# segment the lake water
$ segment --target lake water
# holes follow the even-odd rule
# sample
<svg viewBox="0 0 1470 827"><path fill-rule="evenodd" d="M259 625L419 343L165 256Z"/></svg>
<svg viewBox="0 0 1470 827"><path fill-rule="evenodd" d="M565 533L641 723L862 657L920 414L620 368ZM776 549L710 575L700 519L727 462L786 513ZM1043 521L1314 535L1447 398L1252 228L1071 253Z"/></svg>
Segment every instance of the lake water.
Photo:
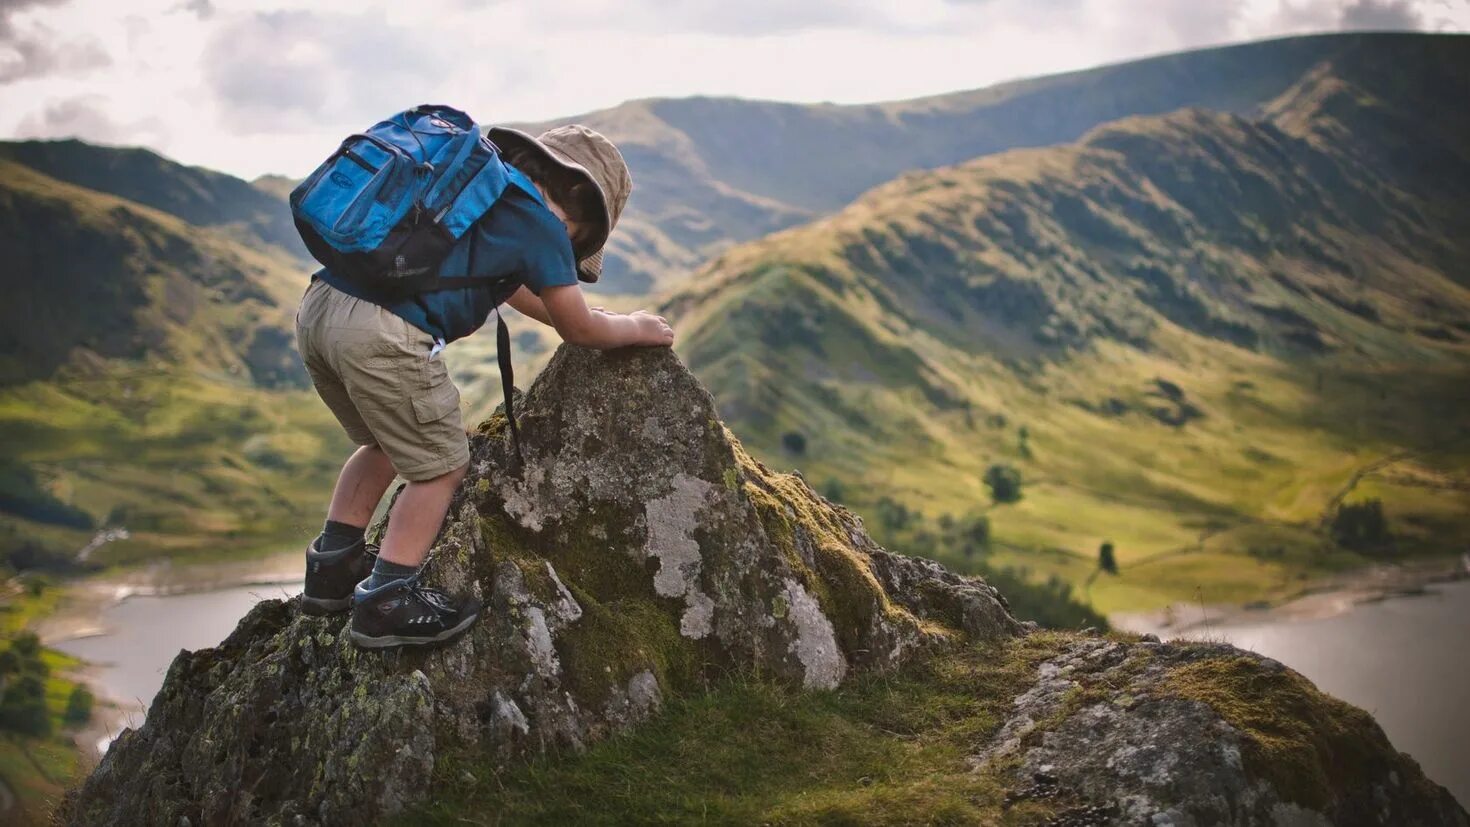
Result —
<svg viewBox="0 0 1470 827"><path fill-rule="evenodd" d="M1275 659L1302 673L1324 690L1373 714L1396 748L1413 756L1429 777L1448 788L1462 804L1470 806L1470 579L1429 587L1425 595L1396 598L1360 605L1345 613L1321 619L1239 623L1192 629L1183 636L1224 640Z"/></svg>
<svg viewBox="0 0 1470 827"><path fill-rule="evenodd" d="M1430 587L1426 595L1361 605L1345 613L1323 619L1213 625L1185 635L1223 639L1281 661L1312 679L1319 687L1374 714L1397 748L1415 757L1430 777L1449 788L1462 803L1470 803L1470 580ZM104 610L101 620L109 634L58 643L56 647L98 665L100 686L109 697L134 700L126 711L137 726L178 650L214 646L232 631L239 619L260 599L289 596L299 590L299 579L286 584L249 586L170 596L134 596Z"/></svg>
<svg viewBox="0 0 1470 827"><path fill-rule="evenodd" d="M53 643L54 647L95 664L97 688L120 705L124 719L134 726L140 725L148 706L162 684L168 668L181 649L195 650L216 645L233 631L241 617L261 599L290 597L301 590L300 578L283 584L261 584L174 595L134 595L103 610L100 620L109 633Z"/></svg>

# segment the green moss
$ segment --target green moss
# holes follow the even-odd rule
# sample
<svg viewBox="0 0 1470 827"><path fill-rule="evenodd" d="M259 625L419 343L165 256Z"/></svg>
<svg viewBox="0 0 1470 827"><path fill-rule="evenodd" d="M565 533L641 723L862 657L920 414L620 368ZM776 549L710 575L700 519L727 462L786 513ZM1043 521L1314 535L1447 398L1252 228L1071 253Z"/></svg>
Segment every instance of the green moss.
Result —
<svg viewBox="0 0 1470 827"><path fill-rule="evenodd" d="M560 648L564 679L572 693L585 703L602 704L608 700L614 686L625 686L632 676L646 670L653 672L664 692L676 692L694 685L700 672L700 661L695 643L681 635L678 620L667 608L647 599L629 598L603 603L573 585L571 590L583 610L583 617L562 632Z"/></svg>
<svg viewBox="0 0 1470 827"><path fill-rule="evenodd" d="M491 561L510 560L520 571L530 592L548 604L560 596L547 566L548 562L581 608L583 615L560 633L558 643L565 683L580 703L597 707L606 703L615 687L624 686L633 675L646 670L652 671L666 695L693 686L703 667L699 645L679 634L680 602L660 597L653 591L650 563L626 552L634 538L632 525L619 526L604 513L583 523L552 526L538 533L527 531L503 515L481 517L480 530Z"/></svg>
<svg viewBox="0 0 1470 827"><path fill-rule="evenodd" d="M492 813L512 824L728 823L825 824L927 823L931 824L1040 823L1068 802L1020 802L1006 809L1004 776L999 771L973 772L966 759L1003 721L1015 696L1031 684L1038 663L1057 654L1068 638L1041 633L990 646L963 648L888 676L867 676L833 692L811 693L776 683L746 679L726 681L707 693L674 699L659 718L575 755L552 755L504 769L492 757L469 753L447 756L436 764L435 803L401 818L404 824L454 824L468 814Z"/></svg>
<svg viewBox="0 0 1470 827"><path fill-rule="evenodd" d="M481 422L475 429L476 434L497 438L501 438L508 432L508 420L502 412L496 412Z"/></svg>
<svg viewBox="0 0 1470 827"><path fill-rule="evenodd" d="M890 600L885 589L877 581L865 556L852 548L847 528L833 509L820 501L798 476L764 471L736 442L735 455L746 479L745 490L768 536L830 618L845 650L852 651L867 647L862 637L871 626L871 618L876 613L893 620L925 625ZM811 548L815 566L809 565L798 550L799 542Z"/></svg>
<svg viewBox="0 0 1470 827"><path fill-rule="evenodd" d="M1334 790L1350 790L1369 783L1372 767L1397 754L1368 713L1323 693L1301 675L1288 669L1270 669L1251 657L1237 656L1197 661L1172 670L1162 688L1165 694L1204 702L1245 735L1244 761L1250 774L1270 781L1284 799L1319 811L1331 804Z"/></svg>

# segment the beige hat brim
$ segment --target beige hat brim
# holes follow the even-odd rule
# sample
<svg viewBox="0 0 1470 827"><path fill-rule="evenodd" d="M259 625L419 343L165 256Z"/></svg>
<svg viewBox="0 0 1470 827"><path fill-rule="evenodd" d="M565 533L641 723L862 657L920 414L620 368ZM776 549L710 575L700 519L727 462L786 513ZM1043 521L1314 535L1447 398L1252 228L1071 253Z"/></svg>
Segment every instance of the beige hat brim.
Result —
<svg viewBox="0 0 1470 827"><path fill-rule="evenodd" d="M602 250L610 234L610 214L607 203L607 195L595 177L585 167L527 133L507 127L492 127L487 132L487 137L501 149L528 148L537 152L567 170L579 174L592 184L599 196L598 203L601 214L596 228L597 233L587 245L591 252L577 251L579 277L586 281L596 282L601 275L603 258Z"/></svg>

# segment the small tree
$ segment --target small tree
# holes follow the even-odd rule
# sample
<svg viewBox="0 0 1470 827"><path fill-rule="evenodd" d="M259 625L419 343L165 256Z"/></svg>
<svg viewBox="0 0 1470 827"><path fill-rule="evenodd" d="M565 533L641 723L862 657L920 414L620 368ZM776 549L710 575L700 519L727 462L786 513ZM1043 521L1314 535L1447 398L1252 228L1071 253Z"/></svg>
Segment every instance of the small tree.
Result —
<svg viewBox="0 0 1470 827"><path fill-rule="evenodd" d="M889 497L885 496L878 499L874 506L874 514L879 525L890 534L907 529L916 515L901 503Z"/></svg>
<svg viewBox="0 0 1470 827"><path fill-rule="evenodd" d="M91 692L83 685L76 685L69 696L63 719L69 724L75 726L83 726L91 719L94 702L94 698Z"/></svg>
<svg viewBox="0 0 1470 827"><path fill-rule="evenodd" d="M41 646L38 638L34 633L24 632L16 636L10 647L22 661L33 660L39 658Z"/></svg>
<svg viewBox="0 0 1470 827"><path fill-rule="evenodd" d="M846 500L847 491L845 486L838 478L827 478L821 485L819 489L819 493L828 500L835 503L840 503Z"/></svg>
<svg viewBox="0 0 1470 827"><path fill-rule="evenodd" d="M958 548L967 559L983 554L988 550L990 539L990 523L987 517L981 515L967 518L955 524L949 533L952 537L951 544Z"/></svg>
<svg viewBox="0 0 1470 827"><path fill-rule="evenodd" d="M1020 471L1011 466L1002 464L994 464L989 467L983 478L983 482L990 490L992 501L996 503L1009 503L1019 501L1022 497L1022 481Z"/></svg>
<svg viewBox="0 0 1470 827"><path fill-rule="evenodd" d="M1380 500L1375 498L1352 504L1341 504L1331 519L1330 530L1333 540L1343 547L1360 552L1381 551L1391 546L1392 540Z"/></svg>
<svg viewBox="0 0 1470 827"><path fill-rule="evenodd" d="M803 455L806 449L806 439L801 433L793 431L784 434L782 438L782 444L786 451L794 455Z"/></svg>
<svg viewBox="0 0 1470 827"><path fill-rule="evenodd" d="M1099 548L1099 556L1098 560L1099 568L1106 573L1115 575L1119 572L1114 552L1114 545L1109 541L1104 541Z"/></svg>
<svg viewBox="0 0 1470 827"><path fill-rule="evenodd" d="M4 692L0 697L0 729L32 736L45 736L51 733L51 722L46 708L44 682L43 677L32 672L27 672L8 682Z"/></svg>
<svg viewBox="0 0 1470 827"><path fill-rule="evenodd" d="M1024 424L1018 429L1018 453L1024 458L1028 459L1032 458L1032 452L1029 445L1029 429Z"/></svg>

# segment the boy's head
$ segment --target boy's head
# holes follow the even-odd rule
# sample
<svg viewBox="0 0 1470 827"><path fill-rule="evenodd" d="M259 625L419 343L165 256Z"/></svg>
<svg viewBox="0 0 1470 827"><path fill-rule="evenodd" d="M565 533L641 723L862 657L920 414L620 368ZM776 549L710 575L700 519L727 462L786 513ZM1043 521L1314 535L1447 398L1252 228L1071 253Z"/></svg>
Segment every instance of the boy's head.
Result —
<svg viewBox="0 0 1470 827"><path fill-rule="evenodd" d="M565 215L578 263L578 277L583 281L596 282L602 270L603 248L625 205L632 188L630 171L617 147L604 136L582 125L573 124L548 130L537 137L512 129L497 127L489 130L488 136L502 151L504 159L536 182Z"/></svg>

